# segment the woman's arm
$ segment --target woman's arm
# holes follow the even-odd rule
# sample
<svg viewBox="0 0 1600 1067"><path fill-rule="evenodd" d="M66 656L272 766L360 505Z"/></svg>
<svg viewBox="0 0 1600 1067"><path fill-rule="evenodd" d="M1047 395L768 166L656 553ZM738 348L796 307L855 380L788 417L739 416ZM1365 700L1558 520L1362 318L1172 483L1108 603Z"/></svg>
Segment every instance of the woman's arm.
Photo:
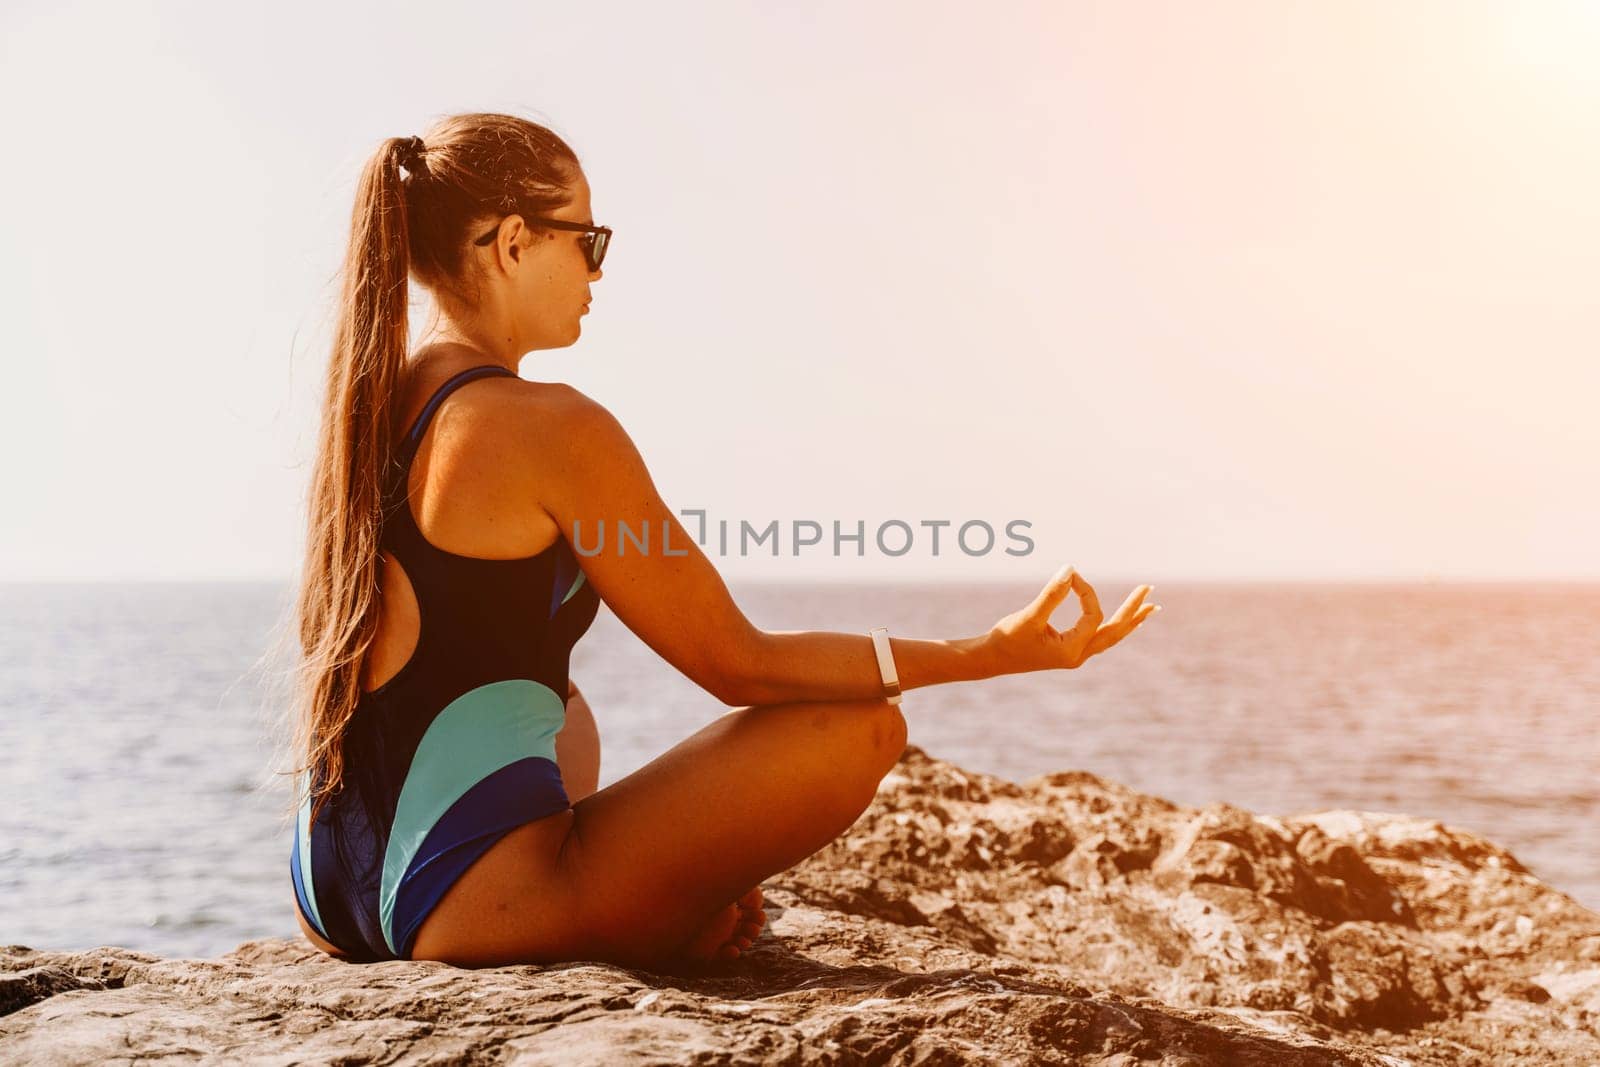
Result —
<svg viewBox="0 0 1600 1067"><path fill-rule="evenodd" d="M1104 621L1095 591L1072 567L1059 570L1030 604L1002 620L982 636L947 641L889 637L901 689L1048 669L1071 669L1116 643L1160 607L1141 603L1153 586L1138 586L1109 621ZM839 680L859 677L864 669L872 678L872 692L853 696L876 696L883 690L870 636L827 632L760 632L746 673L746 703L841 699ZM1061 633L1050 626L1050 616L1072 590L1077 592L1085 612L1072 629Z"/></svg>
<svg viewBox="0 0 1600 1067"><path fill-rule="evenodd" d="M738 665L737 704L866 699L882 695L883 687L873 643L869 635L826 631L758 631L747 653L748 661ZM977 637L943 640L890 636L890 645L901 690L952 682L980 680L1000 674L985 638Z"/></svg>
<svg viewBox="0 0 1600 1067"><path fill-rule="evenodd" d="M768 632L755 627L737 606L718 572L660 497L634 443L611 413L573 388L563 387L556 403L542 402L517 423L519 468L527 473L527 486L573 547L587 579L618 618L658 654L718 699L730 705L870 699L882 693L881 677L869 635L824 631ZM977 636L947 640L890 637L902 689L1051 668L1072 668L1121 639L1155 609L1140 603L1149 587L1140 587L1104 627L1093 590L1069 568L1062 568L1032 603ZM1049 614L1075 589L1086 612L1071 631L1059 632L1049 626ZM637 535L648 529L646 549L617 536L620 523Z"/></svg>

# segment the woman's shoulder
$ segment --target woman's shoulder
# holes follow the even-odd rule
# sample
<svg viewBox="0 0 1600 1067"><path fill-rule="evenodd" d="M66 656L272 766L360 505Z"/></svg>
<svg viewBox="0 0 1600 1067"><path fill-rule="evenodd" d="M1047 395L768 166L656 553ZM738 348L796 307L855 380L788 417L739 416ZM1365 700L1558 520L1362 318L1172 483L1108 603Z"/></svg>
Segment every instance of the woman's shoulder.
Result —
<svg viewBox="0 0 1600 1067"><path fill-rule="evenodd" d="M584 403L588 399L567 383L529 380L518 376L497 375L478 378L454 389L439 407L435 420L443 418L464 430L491 429L496 422L507 417L525 416L530 410L546 410L554 414ZM421 355L411 361L403 376L401 390L405 412L419 412L443 385L462 372L485 364L482 359Z"/></svg>
<svg viewBox="0 0 1600 1067"><path fill-rule="evenodd" d="M602 405L571 384L558 381L535 381L519 378L494 379L494 387L482 389L474 398L467 417L473 419L482 430L500 434L538 429L545 429L569 435L582 432L586 424L607 413Z"/></svg>
<svg viewBox="0 0 1600 1067"><path fill-rule="evenodd" d="M551 463L593 453L614 451L628 435L606 406L569 383L508 377L479 378L472 389L460 390L435 416L444 422L436 440L453 453L471 453L492 465L512 458L514 465L548 472Z"/></svg>
<svg viewBox="0 0 1600 1067"><path fill-rule="evenodd" d="M495 380L498 388L480 391L474 410L484 428L492 432L533 432L538 439L558 435L568 440L586 440L619 424L611 412L600 402L569 383L557 381L537 381L518 377Z"/></svg>
<svg viewBox="0 0 1600 1067"><path fill-rule="evenodd" d="M436 436L470 448L499 443L519 452L524 446L537 455L549 455L552 449L563 451L615 448L627 434L613 414L600 402L567 382L537 380L511 375L480 377L452 394L434 417L445 424ZM457 373L485 362L479 354L445 345L421 350L408 369L405 391L407 409L418 412L432 393Z"/></svg>

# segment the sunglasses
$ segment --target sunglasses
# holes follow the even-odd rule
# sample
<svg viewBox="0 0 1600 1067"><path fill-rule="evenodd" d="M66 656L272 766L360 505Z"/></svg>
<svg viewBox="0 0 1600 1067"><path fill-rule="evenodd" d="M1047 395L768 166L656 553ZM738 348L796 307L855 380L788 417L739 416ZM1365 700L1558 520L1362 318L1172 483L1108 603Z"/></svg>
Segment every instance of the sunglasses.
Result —
<svg viewBox="0 0 1600 1067"><path fill-rule="evenodd" d="M609 227L591 225L565 221L527 216L524 220L531 226L584 233L585 237L580 239L580 245L584 252L590 272L599 271L608 249L612 231ZM498 233L499 222L495 227L474 241L476 246L487 246L494 241Z"/></svg>

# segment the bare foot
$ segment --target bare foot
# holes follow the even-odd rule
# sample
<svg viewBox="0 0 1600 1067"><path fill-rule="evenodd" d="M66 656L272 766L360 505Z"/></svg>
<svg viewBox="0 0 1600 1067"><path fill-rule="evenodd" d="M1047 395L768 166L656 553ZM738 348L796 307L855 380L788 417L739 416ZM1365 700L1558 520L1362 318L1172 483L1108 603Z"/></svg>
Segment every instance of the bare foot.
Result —
<svg viewBox="0 0 1600 1067"><path fill-rule="evenodd" d="M766 923L761 887L755 886L733 903L716 912L689 941L681 952L689 959L703 961L735 959L753 943Z"/></svg>
<svg viewBox="0 0 1600 1067"><path fill-rule="evenodd" d="M741 921L736 930L735 943L739 952L747 950L764 928L766 917L764 909L764 895L758 884L736 902L741 912Z"/></svg>

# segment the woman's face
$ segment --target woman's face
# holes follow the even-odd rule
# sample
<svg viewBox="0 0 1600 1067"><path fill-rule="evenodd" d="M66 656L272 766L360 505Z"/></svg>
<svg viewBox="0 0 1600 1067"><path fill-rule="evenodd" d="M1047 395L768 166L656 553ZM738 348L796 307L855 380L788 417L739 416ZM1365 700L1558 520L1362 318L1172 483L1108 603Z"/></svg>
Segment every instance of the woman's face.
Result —
<svg viewBox="0 0 1600 1067"><path fill-rule="evenodd" d="M509 283L511 312L523 351L569 346L581 335L581 319L588 311L592 283L602 278L602 271L590 271L582 245L585 235L577 231L528 229L520 226L514 237L515 257L509 265L499 242L488 250L503 267L512 266L505 280ZM573 195L567 204L549 211L542 217L593 224L589 185L580 172L573 187Z"/></svg>

